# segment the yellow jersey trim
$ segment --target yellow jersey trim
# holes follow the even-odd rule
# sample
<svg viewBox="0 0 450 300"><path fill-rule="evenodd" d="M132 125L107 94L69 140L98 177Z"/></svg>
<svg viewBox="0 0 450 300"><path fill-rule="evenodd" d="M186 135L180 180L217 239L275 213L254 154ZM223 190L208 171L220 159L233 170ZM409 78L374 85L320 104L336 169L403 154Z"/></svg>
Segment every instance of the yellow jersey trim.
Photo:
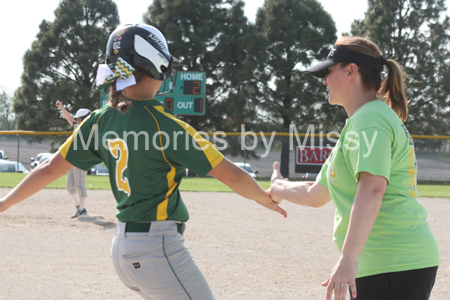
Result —
<svg viewBox="0 0 450 300"><path fill-rule="evenodd" d="M65 160L71 145L72 144L74 139L74 135L77 134L80 127L77 127L77 128L73 133L66 141L61 147L60 145L59 151Z"/></svg>
<svg viewBox="0 0 450 300"><path fill-rule="evenodd" d="M176 122L189 133L189 134L197 143L201 149L205 149L203 151L209 162L213 168L217 166L223 159L224 156L214 148L212 144L204 139L196 130L186 123L178 119L174 116L170 114L165 112L163 106L155 106L154 108L161 113L170 119Z"/></svg>
<svg viewBox="0 0 450 300"><path fill-rule="evenodd" d="M177 184L174 179L175 178L176 170L169 162L167 159L163 150L161 150L163 156L168 165L170 165L171 169L167 175L166 176L168 184L168 191L167 191L165 199L158 205L157 210L157 221L166 220L168 217L167 209L168 207L169 198L173 193L177 185ZM156 118L149 109L145 106L144 105L145 108L151 115L154 119L157 126L159 133L161 130L159 124ZM161 133L159 136L161 146L163 145L162 140Z"/></svg>

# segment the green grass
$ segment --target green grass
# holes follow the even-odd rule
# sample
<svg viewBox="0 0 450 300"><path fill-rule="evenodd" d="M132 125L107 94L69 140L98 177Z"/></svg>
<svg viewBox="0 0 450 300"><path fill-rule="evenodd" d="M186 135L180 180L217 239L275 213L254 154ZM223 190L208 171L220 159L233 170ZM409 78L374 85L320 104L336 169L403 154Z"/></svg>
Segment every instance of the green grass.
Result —
<svg viewBox="0 0 450 300"><path fill-rule="evenodd" d="M0 188L10 188L14 187L19 184L22 179L26 176L26 174L12 173L0 173ZM110 189L110 185L108 176L88 176L86 183L87 189L106 190ZM46 187L52 189L66 189L66 174Z"/></svg>
<svg viewBox="0 0 450 300"><path fill-rule="evenodd" d="M448 185L423 185L419 184L418 187L419 197L443 198L450 198L450 186Z"/></svg>
<svg viewBox="0 0 450 300"><path fill-rule="evenodd" d="M232 192L232 190L227 186L214 178L183 178L180 187L180 191L191 191L212 192ZM264 189L268 189L270 186L270 182L266 180L259 180L258 182Z"/></svg>
<svg viewBox="0 0 450 300"><path fill-rule="evenodd" d="M217 192L231 192L231 189L219 181L213 178L184 178L180 186L181 191ZM450 198L450 185L422 184L418 184L419 197L446 198ZM86 184L88 189L103 190L110 189L109 177L105 176L88 176ZM0 188L11 188L16 186L25 176L25 174L9 173L0 173ZM57 189L65 189L66 185L66 176L63 176L48 186L46 188ZM266 180L258 180L258 182L264 189L268 189L270 186L270 181Z"/></svg>

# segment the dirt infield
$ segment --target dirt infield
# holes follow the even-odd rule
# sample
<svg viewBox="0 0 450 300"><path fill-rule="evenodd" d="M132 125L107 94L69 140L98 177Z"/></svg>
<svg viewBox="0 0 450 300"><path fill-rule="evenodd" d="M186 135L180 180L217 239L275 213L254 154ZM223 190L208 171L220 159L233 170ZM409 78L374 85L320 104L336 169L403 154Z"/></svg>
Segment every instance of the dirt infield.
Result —
<svg viewBox="0 0 450 300"><path fill-rule="evenodd" d="M319 284L325 280L339 257L339 253L332 241L334 206L330 203L321 209L305 208L283 201L282 206L289 212L287 219L235 194L229 193L206 193L184 192L183 196L191 214L185 234L186 244L210 284L217 299L271 300L292 299L325 299L325 289ZM70 220L74 210L71 199L65 190L44 190L0 215L0 299L10 300L49 299L141 299L122 284L116 276L110 258L110 247L115 225L115 202L110 191L88 191L88 211L91 218ZM441 252L441 264L431 299L438 300L450 299L450 199L419 199L429 211L429 223L439 243ZM0 189L0 196L4 196L10 189Z"/></svg>

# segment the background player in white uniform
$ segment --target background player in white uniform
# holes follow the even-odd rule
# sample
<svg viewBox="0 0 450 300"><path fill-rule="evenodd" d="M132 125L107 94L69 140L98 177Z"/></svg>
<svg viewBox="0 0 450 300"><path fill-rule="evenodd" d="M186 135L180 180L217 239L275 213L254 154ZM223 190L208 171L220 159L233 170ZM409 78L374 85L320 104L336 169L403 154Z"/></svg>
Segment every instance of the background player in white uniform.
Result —
<svg viewBox="0 0 450 300"><path fill-rule="evenodd" d="M178 189L186 167L201 176L209 173L230 187L238 194L286 216L286 212L280 208L249 174L229 161L208 142L200 137L192 127L176 118L170 111L153 98L164 80L172 73L173 58L169 51L165 38L156 28L143 24L119 27L111 34L107 46L107 65L100 65L97 79L101 87L110 85L110 103L88 117L52 158L37 168L4 198L0 200L0 211L4 211L9 207L27 198L64 174L74 166L86 170L96 163L103 161L109 169L111 186L118 208L118 222L112 248L113 263L119 277L125 285L147 299L214 299L213 294L208 284L184 245L182 234L189 216ZM80 141L83 137L85 143L93 129L101 144L96 146L94 137L85 148ZM124 131L139 133L137 137L131 135L125 138ZM104 148L102 140L109 145Z"/></svg>
<svg viewBox="0 0 450 300"><path fill-rule="evenodd" d="M66 184L66 188L74 201L76 209L75 214L70 218L75 218L81 215L87 215L86 204L87 198L86 179L87 175L87 171L74 167L67 173ZM79 126L83 120L89 116L92 112L90 110L83 108L79 109L73 119L72 117L63 106L59 99L55 104L62 112L65 118L74 131L78 125ZM76 120L76 124L74 124L74 119Z"/></svg>

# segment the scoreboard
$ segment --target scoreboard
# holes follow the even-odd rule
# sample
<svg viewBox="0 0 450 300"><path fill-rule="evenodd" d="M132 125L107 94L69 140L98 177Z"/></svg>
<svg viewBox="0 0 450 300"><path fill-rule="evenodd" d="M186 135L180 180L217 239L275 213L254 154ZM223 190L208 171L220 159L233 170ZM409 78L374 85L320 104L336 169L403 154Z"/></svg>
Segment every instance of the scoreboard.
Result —
<svg viewBox="0 0 450 300"><path fill-rule="evenodd" d="M205 115L206 89L206 72L184 71L180 71L175 75L177 76L174 88L172 92L165 95L155 96L155 99L170 109L174 114L183 115ZM163 82L158 93L170 90L174 83L167 79L165 87ZM101 90L100 103L100 108L108 102L108 96L103 89Z"/></svg>
<svg viewBox="0 0 450 300"><path fill-rule="evenodd" d="M176 76L177 76L174 89L171 93L165 95L155 96L156 99L170 109L174 114L185 115L205 115L206 76L206 72L183 71L179 71ZM164 81L162 84L159 93L167 91L172 88L173 82L167 81L165 89L163 91L164 85Z"/></svg>

